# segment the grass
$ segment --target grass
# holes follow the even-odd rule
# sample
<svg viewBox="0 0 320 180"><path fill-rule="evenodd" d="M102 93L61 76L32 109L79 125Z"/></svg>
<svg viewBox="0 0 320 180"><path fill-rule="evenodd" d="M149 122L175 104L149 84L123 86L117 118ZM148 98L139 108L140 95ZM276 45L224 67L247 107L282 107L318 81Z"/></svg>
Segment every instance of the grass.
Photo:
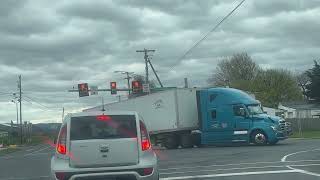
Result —
<svg viewBox="0 0 320 180"><path fill-rule="evenodd" d="M289 137L293 138L307 138L316 139L320 139L320 131L302 131L301 135L299 132L294 132L292 136Z"/></svg>

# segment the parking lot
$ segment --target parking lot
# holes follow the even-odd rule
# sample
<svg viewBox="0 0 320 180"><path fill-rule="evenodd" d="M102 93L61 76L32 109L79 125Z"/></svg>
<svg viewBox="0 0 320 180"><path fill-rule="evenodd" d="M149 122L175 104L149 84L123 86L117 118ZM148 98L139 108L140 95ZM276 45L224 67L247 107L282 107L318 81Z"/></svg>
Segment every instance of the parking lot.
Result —
<svg viewBox="0 0 320 180"><path fill-rule="evenodd" d="M168 180L191 179L202 179L245 180L262 180L277 179L298 180L302 179L307 180L320 179L320 140L294 139L290 139L273 146L268 146L236 145L225 147L216 147L212 146L199 148L168 150L156 147L154 148L159 157L160 174L160 178ZM49 179L50 165L50 159L54 149L49 145L44 144L34 147L27 148L22 151L0 157L0 180L6 180L46 179Z"/></svg>

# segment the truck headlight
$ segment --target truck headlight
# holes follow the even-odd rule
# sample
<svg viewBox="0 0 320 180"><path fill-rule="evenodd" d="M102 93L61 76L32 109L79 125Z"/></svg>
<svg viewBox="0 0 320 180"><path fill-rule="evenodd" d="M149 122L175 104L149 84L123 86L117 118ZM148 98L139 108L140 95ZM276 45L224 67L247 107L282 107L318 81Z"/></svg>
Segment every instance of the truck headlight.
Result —
<svg viewBox="0 0 320 180"><path fill-rule="evenodd" d="M276 126L270 126L274 131L278 131L277 130Z"/></svg>

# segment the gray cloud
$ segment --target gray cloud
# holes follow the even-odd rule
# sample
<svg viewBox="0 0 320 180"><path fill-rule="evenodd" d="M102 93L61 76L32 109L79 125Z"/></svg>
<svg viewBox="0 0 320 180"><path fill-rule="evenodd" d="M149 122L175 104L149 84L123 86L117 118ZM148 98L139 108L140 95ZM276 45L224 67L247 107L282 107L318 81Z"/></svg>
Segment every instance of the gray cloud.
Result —
<svg viewBox="0 0 320 180"><path fill-rule="evenodd" d="M127 87L122 75L113 73L117 70L127 70L140 74L144 74L143 54L134 52L138 49L148 48L157 50L153 55L152 60L165 86L183 86L183 77L188 77L192 86L206 86L206 79L211 75L220 59L238 52L248 52L258 64L265 68L283 67L295 71L302 71L311 67L314 59L319 58L320 26L320 5L318 0L292 0L246 1L243 6L203 42L184 58L180 59L181 55L207 32L240 1L227 0L203 1L179 0L175 1L165 0L154 1L144 0L139 1L131 0L109 1L87 0L79 1L75 0L61 1L37 0L22 1L18 0L1 0L0 5L0 80L2 84L0 92L12 93L17 90L16 82L18 74L22 74L24 95L29 97L23 103L25 120L30 120L34 122L57 121L61 120L61 110L64 106L68 113L99 104L103 95L107 102L118 100L105 92L96 97L78 98L77 93L70 93L66 91L81 82L87 82L91 85L97 85L101 88L107 88L110 81L117 81L120 87ZM7 122L15 119L15 106L11 101L13 97L9 94L0 94L0 122ZM120 94L125 97L125 93Z"/></svg>

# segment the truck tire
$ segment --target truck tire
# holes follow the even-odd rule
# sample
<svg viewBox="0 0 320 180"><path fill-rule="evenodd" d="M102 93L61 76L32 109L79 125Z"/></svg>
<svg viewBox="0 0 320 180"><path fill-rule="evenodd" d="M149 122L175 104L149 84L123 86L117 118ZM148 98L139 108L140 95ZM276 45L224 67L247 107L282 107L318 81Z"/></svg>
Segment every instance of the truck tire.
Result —
<svg viewBox="0 0 320 180"><path fill-rule="evenodd" d="M193 147L193 143L191 134L187 133L183 134L181 134L180 137L180 143L183 149L184 148L191 148Z"/></svg>
<svg viewBox="0 0 320 180"><path fill-rule="evenodd" d="M177 149L179 145L179 143L178 139L176 135L168 135L167 137L166 135L166 139L165 137L163 144L164 142L164 147L166 147L168 149Z"/></svg>
<svg viewBox="0 0 320 180"><path fill-rule="evenodd" d="M268 141L267 137L263 131L259 130L255 131L251 134L250 138L252 143L253 142L256 145L266 145Z"/></svg>
<svg viewBox="0 0 320 180"><path fill-rule="evenodd" d="M201 134L199 133L195 133L191 135L192 137L193 144L197 146L197 147L201 147Z"/></svg>

